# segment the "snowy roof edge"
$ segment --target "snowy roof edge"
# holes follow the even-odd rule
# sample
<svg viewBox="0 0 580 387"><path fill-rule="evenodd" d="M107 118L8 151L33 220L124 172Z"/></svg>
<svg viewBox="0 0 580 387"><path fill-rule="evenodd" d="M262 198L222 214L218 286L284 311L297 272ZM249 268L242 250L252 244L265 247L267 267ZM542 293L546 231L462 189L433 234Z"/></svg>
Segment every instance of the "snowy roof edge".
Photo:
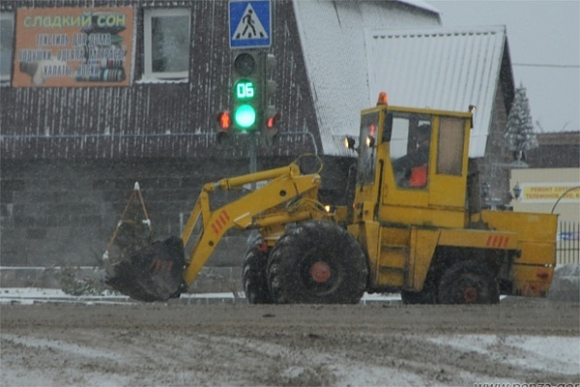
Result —
<svg viewBox="0 0 580 387"><path fill-rule="evenodd" d="M438 9L432 6L426 2L421 0L396 0L397 2L412 6L418 8L434 13L438 14L440 18L441 13Z"/></svg>
<svg viewBox="0 0 580 387"><path fill-rule="evenodd" d="M306 74L306 78L308 81L308 88L311 94L314 103L316 98L316 92L313 85L311 81L311 76L308 64L306 59L307 55L306 48L304 43L305 37L304 29L302 23L298 6L297 1L292 1L292 5L296 21L300 44L299 45L304 62L304 70ZM318 151L324 154L325 152L325 142L322 135L320 132L321 123L319 114L315 113L318 128L316 128L321 137L321 149Z"/></svg>
<svg viewBox="0 0 580 387"><path fill-rule="evenodd" d="M364 28L371 34L381 35L381 37L407 35L422 35L441 36L453 34L461 34L461 35L481 33L504 33L507 37L507 29L505 25L481 25L477 26L462 26L448 27L406 28L389 29L387 28Z"/></svg>

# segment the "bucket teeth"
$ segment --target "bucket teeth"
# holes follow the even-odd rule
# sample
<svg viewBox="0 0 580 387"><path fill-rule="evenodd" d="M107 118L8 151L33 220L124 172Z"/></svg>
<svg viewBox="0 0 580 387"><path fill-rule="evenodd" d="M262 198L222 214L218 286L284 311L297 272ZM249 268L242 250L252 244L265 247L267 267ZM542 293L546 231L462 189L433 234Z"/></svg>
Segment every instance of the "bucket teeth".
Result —
<svg viewBox="0 0 580 387"><path fill-rule="evenodd" d="M161 242L156 242L140 250L129 258L113 265L113 274L105 282L116 290L137 300L148 302L157 301L166 301L171 298L177 298L185 288L183 276L185 266L183 242L179 237L171 237Z"/></svg>

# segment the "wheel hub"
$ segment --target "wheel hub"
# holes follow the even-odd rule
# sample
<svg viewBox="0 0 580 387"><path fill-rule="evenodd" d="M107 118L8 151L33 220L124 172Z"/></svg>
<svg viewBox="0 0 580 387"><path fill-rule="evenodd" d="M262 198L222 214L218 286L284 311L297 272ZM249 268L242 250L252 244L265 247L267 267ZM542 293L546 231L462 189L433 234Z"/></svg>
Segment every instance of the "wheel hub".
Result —
<svg viewBox="0 0 580 387"><path fill-rule="evenodd" d="M463 291L463 295L464 299L467 303L473 303L477 301L478 297L478 292L476 288L471 286L467 286Z"/></svg>
<svg viewBox="0 0 580 387"><path fill-rule="evenodd" d="M317 261L311 266L310 270L310 274L314 281L318 283L324 283L328 281L331 275L331 271L330 267L326 262L322 261Z"/></svg>

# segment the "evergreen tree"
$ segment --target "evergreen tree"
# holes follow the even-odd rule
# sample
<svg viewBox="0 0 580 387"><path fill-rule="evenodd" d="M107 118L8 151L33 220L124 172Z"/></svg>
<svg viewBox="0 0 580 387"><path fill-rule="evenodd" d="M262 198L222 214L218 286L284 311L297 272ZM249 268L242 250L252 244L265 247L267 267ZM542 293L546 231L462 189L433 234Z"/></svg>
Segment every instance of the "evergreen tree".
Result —
<svg viewBox="0 0 580 387"><path fill-rule="evenodd" d="M521 83L520 87L516 89L516 95L512 107L508 116L506 136L509 149L514 152L514 157L519 161L525 159L525 151L538 147L537 135L534 132L528 99L526 95L526 90Z"/></svg>

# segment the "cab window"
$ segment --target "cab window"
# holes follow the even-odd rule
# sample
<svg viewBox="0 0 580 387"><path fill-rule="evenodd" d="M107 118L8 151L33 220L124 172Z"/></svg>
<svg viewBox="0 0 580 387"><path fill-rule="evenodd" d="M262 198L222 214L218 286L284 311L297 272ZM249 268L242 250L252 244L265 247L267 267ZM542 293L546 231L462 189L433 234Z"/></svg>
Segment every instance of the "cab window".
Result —
<svg viewBox="0 0 580 387"><path fill-rule="evenodd" d="M359 153L357 171L357 185L360 186L374 184L375 174L375 157L376 159L375 145L378 133L379 114L377 111L372 113L368 113L361 116L361 124L359 142Z"/></svg>
<svg viewBox="0 0 580 387"><path fill-rule="evenodd" d="M437 166L437 174L460 176L463 169L464 134L465 119L454 117L441 117L439 127Z"/></svg>
<svg viewBox="0 0 580 387"><path fill-rule="evenodd" d="M392 161L393 172L397 185L402 188L422 189L426 187L428 182L429 157L432 122L432 117L427 115L404 113L393 113L392 137L390 144L390 153Z"/></svg>

